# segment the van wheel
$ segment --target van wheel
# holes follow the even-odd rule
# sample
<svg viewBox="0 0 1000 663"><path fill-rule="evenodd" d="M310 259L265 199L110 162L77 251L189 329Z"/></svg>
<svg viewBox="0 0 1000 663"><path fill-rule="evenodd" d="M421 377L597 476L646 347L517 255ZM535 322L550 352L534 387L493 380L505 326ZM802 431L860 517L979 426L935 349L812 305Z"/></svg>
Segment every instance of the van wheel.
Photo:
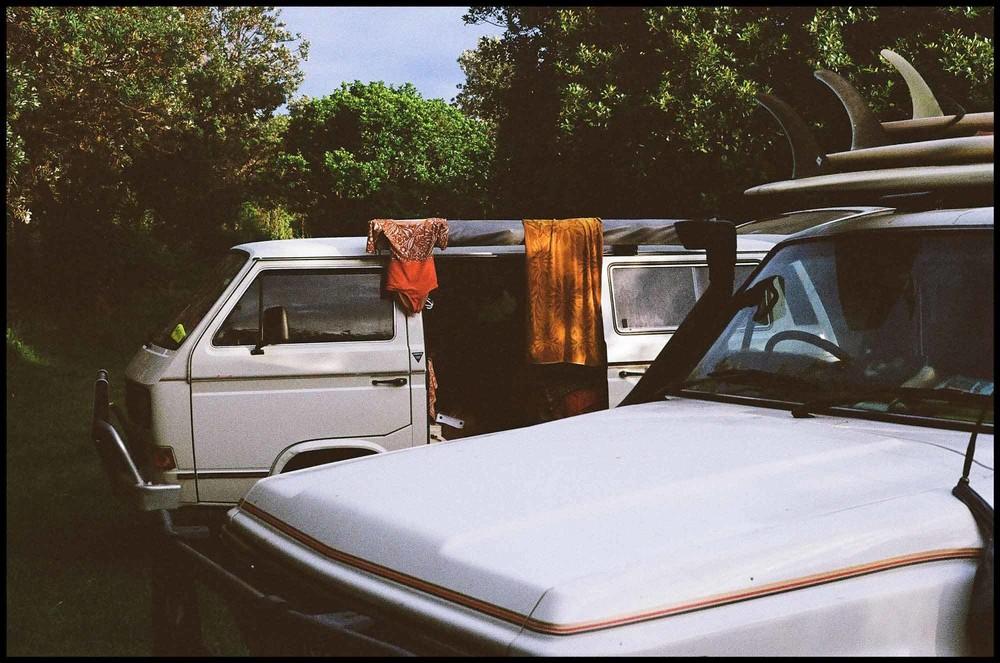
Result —
<svg viewBox="0 0 1000 663"><path fill-rule="evenodd" d="M284 473L292 471L341 461L375 454L372 451L359 449L332 449L301 453L295 456L283 467L280 473Z"/></svg>

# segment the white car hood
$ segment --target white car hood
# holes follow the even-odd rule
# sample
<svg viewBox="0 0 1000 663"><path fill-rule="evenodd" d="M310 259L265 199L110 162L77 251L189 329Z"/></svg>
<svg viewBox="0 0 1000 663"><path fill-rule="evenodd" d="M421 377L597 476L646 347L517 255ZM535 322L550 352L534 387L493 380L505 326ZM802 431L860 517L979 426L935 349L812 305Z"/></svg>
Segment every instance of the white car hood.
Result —
<svg viewBox="0 0 1000 663"><path fill-rule="evenodd" d="M310 545L331 557L440 596L467 598L467 606L495 606L494 615L513 622L521 616L542 631L568 633L669 614L912 563L974 556L982 542L969 510L949 493L961 473L968 433L828 416L794 420L787 411L686 399L621 408L514 431L405 450L264 479L251 490L236 521L248 513L294 536L286 545ZM972 483L988 501L993 502L993 435L980 435Z"/></svg>

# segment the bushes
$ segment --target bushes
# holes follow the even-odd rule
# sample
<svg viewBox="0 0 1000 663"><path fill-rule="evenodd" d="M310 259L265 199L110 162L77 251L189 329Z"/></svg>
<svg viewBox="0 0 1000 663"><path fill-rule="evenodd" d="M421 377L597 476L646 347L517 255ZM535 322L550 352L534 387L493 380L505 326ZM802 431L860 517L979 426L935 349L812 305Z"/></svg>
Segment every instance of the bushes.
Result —
<svg viewBox="0 0 1000 663"><path fill-rule="evenodd" d="M309 235L339 235L364 234L368 219L380 217L404 218L438 216L456 218L481 216L486 208L487 179L494 149L489 126L436 99L424 99L412 85L393 86L378 82L366 84L356 81L342 86L328 96L315 99L304 98L292 104L282 149L272 164L273 173L267 184L277 187L272 195L288 208L302 213Z"/></svg>
<svg viewBox="0 0 1000 663"><path fill-rule="evenodd" d="M306 46L288 47L295 37L284 30L273 7L12 7L6 8L8 113L6 127L8 167L7 176L8 292L20 307L56 302L55 307L82 312L108 308L135 289L153 285L179 256L220 252L233 243L232 228L244 200L251 199L257 172L279 142L270 117L302 80L299 65ZM264 227L277 227L274 217Z"/></svg>
<svg viewBox="0 0 1000 663"><path fill-rule="evenodd" d="M297 236L296 229L298 229L298 236L302 236L301 230L302 226L301 215L290 213L279 204L273 204L262 206L252 202L245 202L241 205L235 229L237 238L242 242L247 242L263 240L291 239Z"/></svg>

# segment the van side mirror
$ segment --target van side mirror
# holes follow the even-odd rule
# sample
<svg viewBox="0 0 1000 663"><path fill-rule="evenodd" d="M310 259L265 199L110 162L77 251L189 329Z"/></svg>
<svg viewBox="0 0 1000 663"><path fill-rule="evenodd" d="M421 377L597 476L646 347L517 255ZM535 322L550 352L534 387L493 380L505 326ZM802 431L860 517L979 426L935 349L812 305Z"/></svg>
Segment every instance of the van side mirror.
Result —
<svg viewBox="0 0 1000 663"><path fill-rule="evenodd" d="M262 346L287 343L289 339L287 316L286 309L282 306L273 306L264 310L262 318L262 337L255 348L250 353L255 355L263 354Z"/></svg>

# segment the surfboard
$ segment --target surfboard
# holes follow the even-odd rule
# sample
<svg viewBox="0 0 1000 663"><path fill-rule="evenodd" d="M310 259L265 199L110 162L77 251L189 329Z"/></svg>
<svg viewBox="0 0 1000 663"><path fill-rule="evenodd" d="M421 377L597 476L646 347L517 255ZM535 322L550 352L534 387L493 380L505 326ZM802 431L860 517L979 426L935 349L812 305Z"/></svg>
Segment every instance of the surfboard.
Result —
<svg viewBox="0 0 1000 663"><path fill-rule="evenodd" d="M938 138L970 135L980 132L993 132L994 120L992 111L988 112L972 113L959 116L952 115L883 122L881 124L883 130L893 141L914 140L924 140Z"/></svg>
<svg viewBox="0 0 1000 663"><path fill-rule="evenodd" d="M883 123L879 122L860 94L846 79L829 70L816 70L814 77L829 87L840 101L851 123L852 135L851 151L904 142L993 131L993 112L944 116L927 117Z"/></svg>
<svg viewBox="0 0 1000 663"><path fill-rule="evenodd" d="M920 166L835 173L769 183L747 189L743 195L756 197L822 193L880 193L889 194L964 188L988 187L992 190L993 180L993 162L983 163L937 166Z"/></svg>
<svg viewBox="0 0 1000 663"><path fill-rule="evenodd" d="M912 105L912 119L882 123L882 129L895 139L904 138L918 140L952 137L993 131L993 112L954 115L945 115L939 102L918 70L900 55L889 49L884 49L879 52L883 58L897 69L907 85Z"/></svg>
<svg viewBox="0 0 1000 663"><path fill-rule="evenodd" d="M887 144L891 141L882 129L881 124L858 91L850 82L835 72L828 70L818 70L813 73L815 78L827 86L837 97L848 116L852 132L851 151L855 150L881 146Z"/></svg>
<svg viewBox="0 0 1000 663"><path fill-rule="evenodd" d="M954 138L905 143L827 154L824 165L830 170L840 172L916 166L946 165L985 162L992 162L994 157L994 137L991 135Z"/></svg>
<svg viewBox="0 0 1000 663"><path fill-rule="evenodd" d="M944 114L938 101L922 76L906 59L889 49L882 49L879 54L894 67L896 68L905 81L911 98L912 110L912 119L943 116Z"/></svg>
<svg viewBox="0 0 1000 663"><path fill-rule="evenodd" d="M916 166L944 165L993 161L994 156L993 147L993 136L974 136L882 145L823 155L809 127L787 103L772 95L762 93L757 95L758 102L776 118L785 134L792 152L793 164L792 179L797 179L840 172Z"/></svg>

